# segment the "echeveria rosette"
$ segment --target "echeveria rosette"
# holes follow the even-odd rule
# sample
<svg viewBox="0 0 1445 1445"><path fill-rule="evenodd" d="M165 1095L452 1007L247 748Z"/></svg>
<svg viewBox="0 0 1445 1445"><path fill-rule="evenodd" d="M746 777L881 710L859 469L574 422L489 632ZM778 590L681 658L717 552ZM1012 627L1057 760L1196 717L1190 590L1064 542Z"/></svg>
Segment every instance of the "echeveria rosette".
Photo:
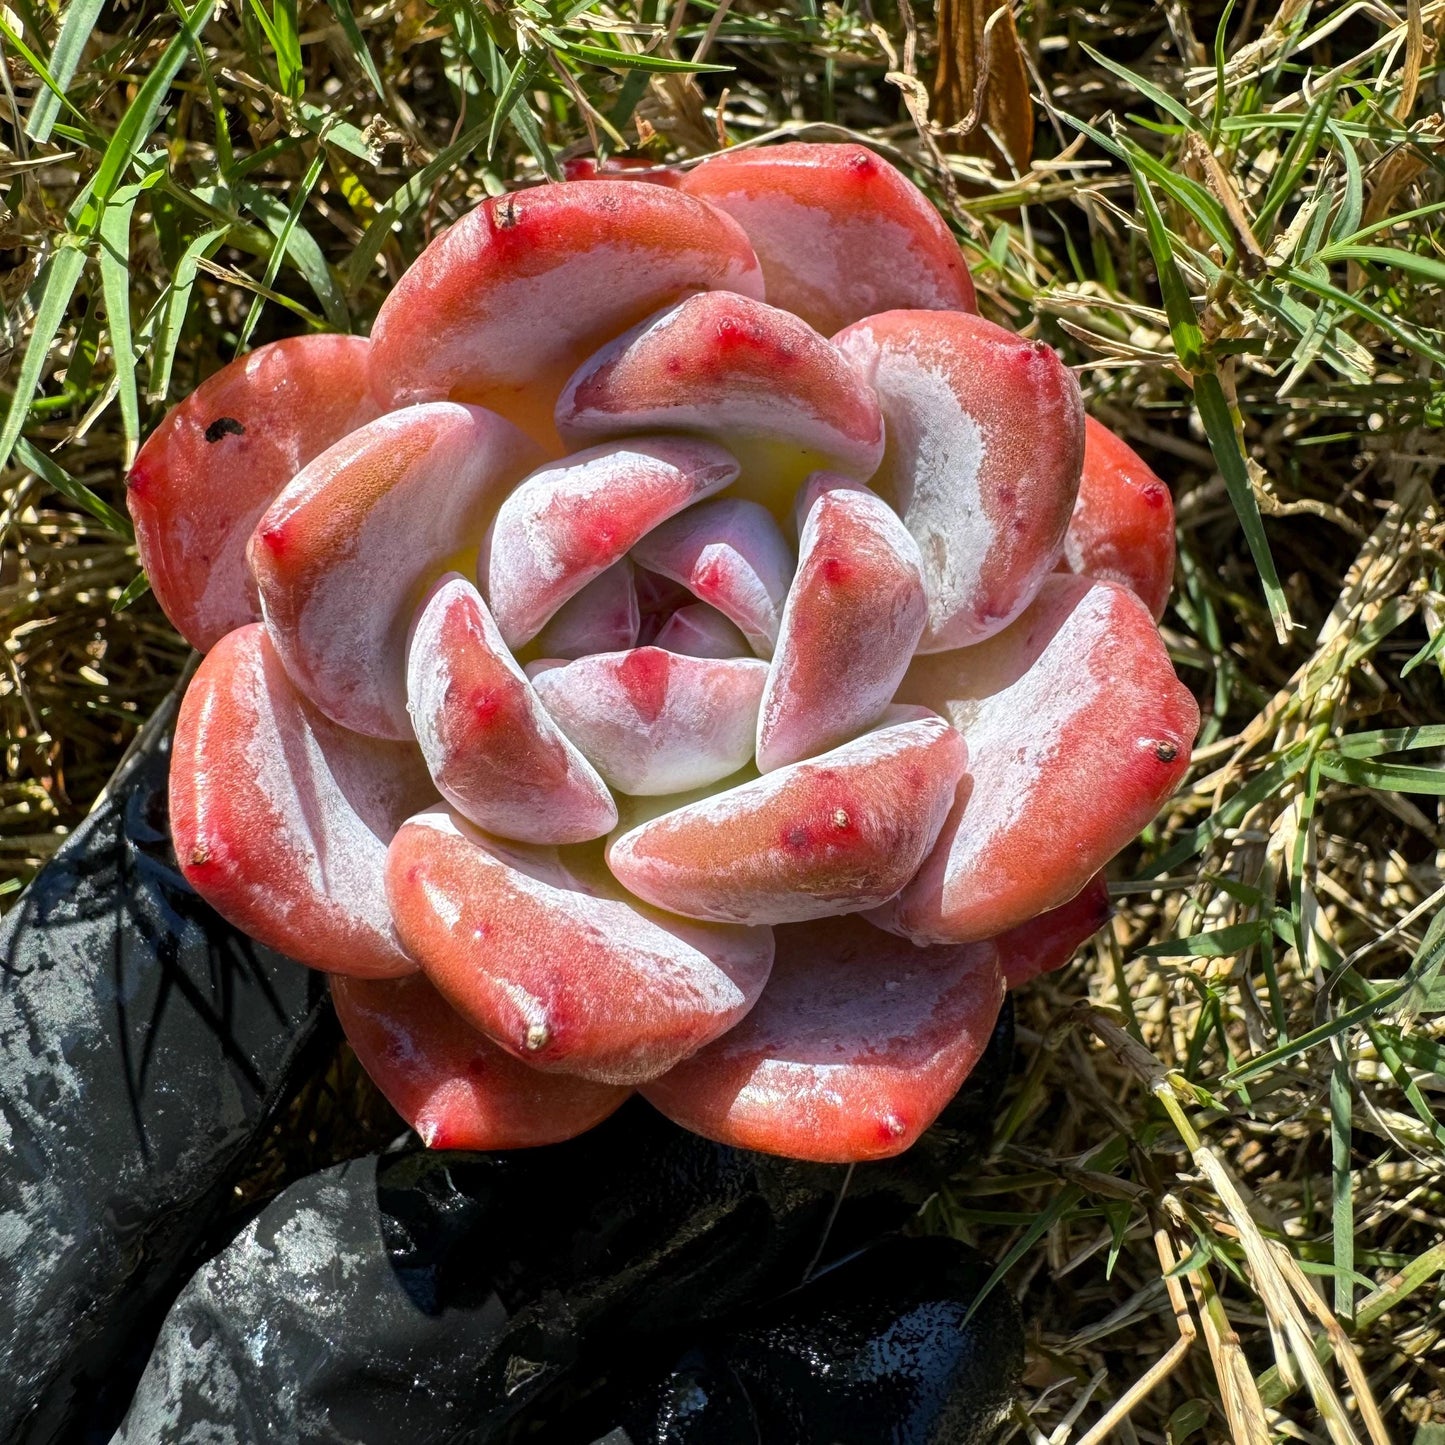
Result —
<svg viewBox="0 0 1445 1445"><path fill-rule="evenodd" d="M932 1121L983 1051L1006 988L1062 962L1108 913L1100 870L1152 817L1183 776L1199 717L1156 632L1174 568L1170 494L1121 441L1084 416L1076 381L1050 348L980 319L959 249L921 192L863 148L792 144L725 153L660 186L600 176L490 199L429 246L384 302L370 340L315 335L260 348L211 378L169 415L139 455L128 494L145 564L162 607L205 656L182 705L172 761L172 828L185 875L224 916L262 941L330 974L341 1023L382 1090L430 1144L483 1149L547 1143L591 1127L637 1088L677 1122L727 1143L817 1160L848 1161L899 1153Z"/></svg>

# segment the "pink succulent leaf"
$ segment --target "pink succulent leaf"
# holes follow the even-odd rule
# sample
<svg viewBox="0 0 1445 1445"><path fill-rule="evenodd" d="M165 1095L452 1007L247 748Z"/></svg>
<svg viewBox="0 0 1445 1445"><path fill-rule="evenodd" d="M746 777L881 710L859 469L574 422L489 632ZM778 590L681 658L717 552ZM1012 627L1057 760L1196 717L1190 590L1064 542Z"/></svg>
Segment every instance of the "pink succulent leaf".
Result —
<svg viewBox="0 0 1445 1445"><path fill-rule="evenodd" d="M913 875L937 838L964 767L966 750L958 733L941 719L914 708L907 717L807 761L793 764L699 802L689 803L622 833L608 848L608 862L614 874L635 896L684 916L750 924L795 922L874 907L896 894Z"/></svg>
<svg viewBox="0 0 1445 1445"><path fill-rule="evenodd" d="M759 703L768 673L768 665L753 657L720 659L685 656L654 646L584 658L534 674L534 685L544 708L611 786L631 795L675 794L718 782L744 767L752 759Z"/></svg>
<svg viewBox="0 0 1445 1445"><path fill-rule="evenodd" d="M394 1108L430 1147L467 1150L501 1150L557 1143L586 1131L615 1111L631 1092L631 1088L533 1069L498 1047L459 1016L421 973L404 978L378 981L339 977L332 981L332 996L340 1023L358 1059Z"/></svg>
<svg viewBox="0 0 1445 1445"><path fill-rule="evenodd" d="M1001 630L1026 607L1060 558L1078 490L1084 447L1084 414L1077 382L1053 350L970 314L897 310L865 319L833 339L857 363L878 394L886 421L889 447L871 486L897 511L920 548L928 581L929 617L922 650L939 651L970 645Z"/></svg>
<svg viewBox="0 0 1445 1445"><path fill-rule="evenodd" d="M757 766L763 774L833 748L874 724L890 703L924 630L927 610L922 561L916 544L896 514L867 489L821 473L805 491L811 499L801 533L798 568L786 601L759 715L756 745Z"/></svg>
<svg viewBox="0 0 1445 1445"><path fill-rule="evenodd" d="M831 1164L891 1156L909 1148L954 1094L988 1044L1005 991L994 947L988 943L922 948L880 932L858 917L834 917L778 927L773 973L763 997L741 1024L644 1088L645 1097L667 1116L697 1133L739 1147Z"/></svg>
<svg viewBox="0 0 1445 1445"><path fill-rule="evenodd" d="M557 405L557 430L570 446L652 430L675 430L712 437L756 463L750 470L774 472L792 462L794 470L826 466L866 481L883 456L883 426L877 399L848 359L799 317L749 298L718 291L697 294L654 316L590 357L568 382Z"/></svg>
<svg viewBox="0 0 1445 1445"><path fill-rule="evenodd" d="M622 651L637 645L641 622L638 594L631 562L625 558L606 569L563 604L550 618L536 637L533 649L546 658L573 659L599 652Z"/></svg>
<svg viewBox="0 0 1445 1445"><path fill-rule="evenodd" d="M563 161L563 174L567 181L620 179L664 185L673 188L679 187L684 173L673 167L659 164L646 157L612 156L601 162L592 157L579 156Z"/></svg>
<svg viewBox="0 0 1445 1445"><path fill-rule="evenodd" d="M952 721L968 742L970 788L963 789L931 855L896 901L897 926L921 943L996 936L1076 896L1098 870L1148 824L1185 774L1199 719L1198 704L1177 678L1152 619L1138 598L1119 586L1061 574L1048 579L1033 606L1006 631L973 648L917 658L899 691L900 699L934 708Z"/></svg>
<svg viewBox="0 0 1445 1445"><path fill-rule="evenodd" d="M746 655L749 645L742 632L716 609L704 603L699 602L686 605L673 612L658 631L652 644L668 651L694 657L711 658L734 658Z"/></svg>
<svg viewBox="0 0 1445 1445"><path fill-rule="evenodd" d="M1130 587L1145 603L1157 621L1163 616L1172 588L1175 557L1174 507L1168 487L1124 441L1090 416L1085 421L1085 451L1079 493L1065 539L1063 565L1073 572Z"/></svg>
<svg viewBox="0 0 1445 1445"><path fill-rule="evenodd" d="M138 550L153 591L170 620L192 645L205 652L230 630L261 618L259 600L246 561L246 544L257 522L277 494L306 463L380 411L367 392L368 342L362 337L310 335L275 342L252 351L214 374L171 411L141 448L127 480L127 505L135 524Z"/></svg>
<svg viewBox="0 0 1445 1445"><path fill-rule="evenodd" d="M736 624L759 657L771 658L795 564L793 553L773 517L758 502L725 496L691 508L651 532L634 547L632 556L637 565L680 583Z"/></svg>
<svg viewBox="0 0 1445 1445"><path fill-rule="evenodd" d="M481 408L438 402L391 413L354 432L306 466L279 495L257 526L248 550L268 632L293 680L314 703L341 725L376 736L407 739L413 734L406 709L405 640L419 595L457 553L477 549L501 497L539 460L534 444L503 419Z"/></svg>
<svg viewBox="0 0 1445 1445"><path fill-rule="evenodd" d="M1098 874L1072 899L1021 924L994 939L1005 979L1010 989L1018 988L1040 975L1063 967L1108 920L1112 910L1104 874Z"/></svg>
<svg viewBox="0 0 1445 1445"><path fill-rule="evenodd" d="M453 573L435 587L417 617L409 644L407 663L408 706L427 765L441 795L476 826L503 837L529 843L571 844L603 836L617 824L617 809L603 779L552 720L533 687L505 645L491 615L473 584Z"/></svg>
<svg viewBox="0 0 1445 1445"><path fill-rule="evenodd" d="M545 186L490 199L457 221L428 247L390 292L373 326L371 378L374 395L387 408L443 398L477 403L499 411L545 442L551 437L554 402L568 376L599 347L659 309L697 291L722 290L762 298L760 265L740 227L721 211L672 189L608 179Z"/></svg>
<svg viewBox="0 0 1445 1445"><path fill-rule="evenodd" d="M415 746L363 737L333 724L292 685L262 626L252 624L228 633L203 660L183 699L173 744L170 779L170 820L177 857L188 880L226 919L267 945L321 969L384 978L416 969L397 936L384 893L385 852L398 825L436 796Z"/></svg>
<svg viewBox="0 0 1445 1445"><path fill-rule="evenodd" d="M738 464L731 454L713 443L685 438L639 437L593 447L532 473L502 504L483 548L480 571L491 608L508 646L517 647L531 640L560 606L622 557L651 530L692 503L722 489L738 476Z"/></svg>
<svg viewBox="0 0 1445 1445"><path fill-rule="evenodd" d="M802 317L825 336L864 317L893 309L975 310L974 289L957 243L931 204L902 174L871 151L855 144L792 144L726 151L687 173L681 188L731 215L745 230L761 263L769 302Z"/></svg>
<svg viewBox="0 0 1445 1445"><path fill-rule="evenodd" d="M477 833L455 815L435 810L410 819L392 841L387 863L387 891L400 935L431 981L463 1017L511 1054L535 1067L613 1084L634 1084L658 1075L736 1023L754 1003L767 980L774 944L769 930L691 923L625 901L591 850L559 850L504 843Z"/></svg>

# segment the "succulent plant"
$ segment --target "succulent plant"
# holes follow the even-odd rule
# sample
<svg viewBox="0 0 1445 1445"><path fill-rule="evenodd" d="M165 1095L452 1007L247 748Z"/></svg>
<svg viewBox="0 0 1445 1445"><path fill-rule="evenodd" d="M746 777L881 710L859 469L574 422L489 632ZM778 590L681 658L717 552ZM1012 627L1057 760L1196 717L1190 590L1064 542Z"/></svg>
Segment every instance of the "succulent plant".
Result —
<svg viewBox="0 0 1445 1445"><path fill-rule="evenodd" d="M678 1123L730 1144L828 1162L881 1157L906 1149L956 1091L986 1045L1006 986L1063 961L1108 913L1099 870L1146 825L1183 776L1199 717L1155 629L1173 576L1173 515L1168 490L1124 443L1085 416L1076 380L1049 347L980 318L959 248L922 193L878 156L858 146L789 144L724 153L659 185L602 174L495 197L454 223L401 276L366 339L315 334L262 347L215 374L169 414L138 456L127 496L157 599L204 658L183 701L171 766L172 829L185 875L222 915L257 939L329 974L342 1025L380 1087L429 1144L482 1149L548 1143L586 1130L637 1089Z"/></svg>

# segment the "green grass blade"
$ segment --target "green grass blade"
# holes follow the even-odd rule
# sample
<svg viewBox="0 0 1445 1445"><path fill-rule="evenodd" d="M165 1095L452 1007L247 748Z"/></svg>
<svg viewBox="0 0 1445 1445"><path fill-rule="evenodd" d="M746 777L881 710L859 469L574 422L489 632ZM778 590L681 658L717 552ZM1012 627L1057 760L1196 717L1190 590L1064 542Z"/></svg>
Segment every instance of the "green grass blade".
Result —
<svg viewBox="0 0 1445 1445"><path fill-rule="evenodd" d="M351 53L363 70L379 97L385 97L385 89L368 46L356 20L350 0L328 0L329 7L336 18L351 48Z"/></svg>
<svg viewBox="0 0 1445 1445"><path fill-rule="evenodd" d="M15 448L39 385L50 349L65 317L85 265L86 253L75 237L66 237L51 256L38 280L39 294L30 336L22 356L9 407L0 430L0 467L4 466Z"/></svg>
<svg viewBox="0 0 1445 1445"><path fill-rule="evenodd" d="M1129 87L1150 100L1161 110L1175 119L1188 131L1199 132L1201 128L1198 118L1181 102L1177 99L1121 64L1110 59L1088 44L1083 43L1080 48L1096 63L1125 82Z"/></svg>
<svg viewBox="0 0 1445 1445"><path fill-rule="evenodd" d="M543 36L561 52L582 61L615 69L642 71L650 73L681 73L692 74L715 73L733 73L733 66L695 62L641 53L618 51L587 42L571 41L553 32L542 31Z"/></svg>
<svg viewBox="0 0 1445 1445"><path fill-rule="evenodd" d="M189 244L178 263L170 284L160 303L160 314L151 358L147 396L150 401L164 400L168 394L175 355L189 310L191 296L201 259L210 257L226 239L230 227L220 227L205 232Z"/></svg>
<svg viewBox="0 0 1445 1445"><path fill-rule="evenodd" d="M96 172L94 195L100 206L108 201L152 130L170 86L211 15L214 0L199 0L192 10L183 12L182 28L171 40L142 83L106 148Z"/></svg>
<svg viewBox="0 0 1445 1445"><path fill-rule="evenodd" d="M318 245L301 224L299 218L318 182L325 163L325 144L319 144L304 176L296 190L289 208L282 208L279 201L264 191L246 186L243 196L249 206L260 215L276 240L266 264L261 285L264 291L270 291L288 254L315 292L329 321L341 331L349 330L349 316L344 299ZM247 348L264 304L263 296L259 294L254 297L237 343L237 355Z"/></svg>
<svg viewBox="0 0 1445 1445"><path fill-rule="evenodd" d="M69 0L58 36L49 58L47 88L34 100L25 128L28 138L40 144L48 142L61 109L62 95L73 79L86 44L94 31L105 0Z"/></svg>
<svg viewBox="0 0 1445 1445"><path fill-rule="evenodd" d="M1257 569L1279 643L1288 642L1292 624L1286 599L1277 574L1241 446L1221 383L1212 372L1195 377L1195 403Z"/></svg>
<svg viewBox="0 0 1445 1445"><path fill-rule="evenodd" d="M1441 747L1445 747L1445 723L1393 729L1388 729L1345 734L1337 739L1332 750L1338 756L1350 758L1373 758L1389 753Z"/></svg>
<svg viewBox="0 0 1445 1445"><path fill-rule="evenodd" d="M1401 764L1384 763L1323 752L1318 759L1321 772L1337 781L1384 791L1414 793L1445 797L1445 769Z"/></svg>
<svg viewBox="0 0 1445 1445"><path fill-rule="evenodd" d="M116 600L112 609L113 613L118 613L124 611L151 589L148 577L143 570L129 583Z"/></svg>
<svg viewBox="0 0 1445 1445"><path fill-rule="evenodd" d="M139 443L140 423L130 305L130 233L135 206L141 194L160 178L158 169L145 182L120 188L102 214L99 230L99 265L116 376L125 447L125 465L129 467Z"/></svg>
<svg viewBox="0 0 1445 1445"><path fill-rule="evenodd" d="M133 541L133 528L128 518L119 513L83 483L67 472L54 461L22 438L15 447L15 456L19 464L35 474L49 487L73 505L87 512L115 535L127 541Z"/></svg>
<svg viewBox="0 0 1445 1445"><path fill-rule="evenodd" d="M1253 920L1223 927L1219 929L1182 938L1165 940L1147 945L1137 950L1138 956L1163 957L1223 958L1232 956L1259 942L1262 936L1270 931L1270 924L1264 920Z"/></svg>

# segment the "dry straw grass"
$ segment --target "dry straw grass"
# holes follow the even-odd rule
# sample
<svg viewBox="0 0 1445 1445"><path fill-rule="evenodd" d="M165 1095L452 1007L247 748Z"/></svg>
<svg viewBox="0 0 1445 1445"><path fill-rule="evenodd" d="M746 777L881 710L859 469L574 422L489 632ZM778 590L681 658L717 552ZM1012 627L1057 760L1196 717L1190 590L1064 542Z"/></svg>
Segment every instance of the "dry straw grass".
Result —
<svg viewBox="0 0 1445 1445"><path fill-rule="evenodd" d="M1054 341L1078 367L1096 413L1129 437L1174 484L1181 527L1180 581L1166 636L1207 718L1187 787L1138 848L1116 866L1117 919L1077 964L1019 999L1027 1062L989 1159L938 1197L926 1218L991 1250L1033 1321L1027 1387L1013 1437L1031 1442L1406 1439L1445 1416L1441 1306L1445 1248L1445 1008L1442 844L1445 536L1434 488L1442 454L1442 0L1033 3L999 16L991 0L682 3L234 0L213 15L179 1L9 0L0 9L0 248L9 321L0 496L6 769L0 781L0 875L23 880L83 813L130 735L184 665L186 653L143 590L120 505L125 460L164 407L243 346L312 326L364 328L388 283L429 236L483 196L599 147L673 160L781 133L862 137L913 171L956 222L991 315Z"/></svg>

